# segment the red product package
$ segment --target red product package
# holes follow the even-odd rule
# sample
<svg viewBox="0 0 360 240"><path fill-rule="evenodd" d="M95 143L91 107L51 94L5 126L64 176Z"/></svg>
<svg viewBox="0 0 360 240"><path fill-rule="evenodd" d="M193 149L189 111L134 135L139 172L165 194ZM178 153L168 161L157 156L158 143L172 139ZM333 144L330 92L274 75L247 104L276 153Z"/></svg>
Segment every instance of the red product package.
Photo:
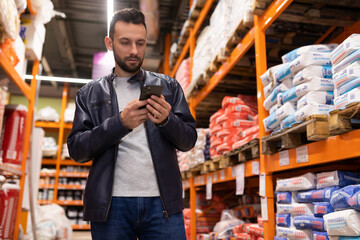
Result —
<svg viewBox="0 0 360 240"><path fill-rule="evenodd" d="M248 114L253 117L255 117L256 113L248 106L244 104L231 104L233 105L228 105L225 109L225 114L229 114L235 112L239 112Z"/></svg>
<svg viewBox="0 0 360 240"><path fill-rule="evenodd" d="M227 145L231 145L236 142L241 140L242 138L240 134L231 135L233 134L229 135L228 135L223 138L223 142L229 144Z"/></svg>
<svg viewBox="0 0 360 240"><path fill-rule="evenodd" d="M245 233L244 224L238 224L240 225L237 225L233 228L233 232L236 234Z"/></svg>
<svg viewBox="0 0 360 240"><path fill-rule="evenodd" d="M220 155L225 153L231 150L231 147L225 143L226 144L221 144L220 146L216 147L216 150L219 155L220 153Z"/></svg>
<svg viewBox="0 0 360 240"><path fill-rule="evenodd" d="M259 227L263 227L262 228L264 227L264 223L262 218L263 217L259 216L258 215L257 220Z"/></svg>
<svg viewBox="0 0 360 240"><path fill-rule="evenodd" d="M209 239L210 240L217 240L218 233L212 232L210 232Z"/></svg>
<svg viewBox="0 0 360 240"><path fill-rule="evenodd" d="M211 129L215 127L216 125L217 127L217 125L216 121L211 121L209 124L209 128Z"/></svg>
<svg viewBox="0 0 360 240"><path fill-rule="evenodd" d="M224 113L224 110L222 109L220 109L211 116L210 117L210 122L215 122L217 117L218 117Z"/></svg>
<svg viewBox="0 0 360 240"><path fill-rule="evenodd" d="M239 135L241 138L242 129L240 128L226 128L228 129L223 129L219 131L216 135L218 138L222 138L222 139L227 136L230 135Z"/></svg>
<svg viewBox="0 0 360 240"><path fill-rule="evenodd" d="M254 126L254 122L250 120L239 120L229 119L224 122L223 122L222 126L224 129L233 128L237 128L246 129L251 127Z"/></svg>
<svg viewBox="0 0 360 240"><path fill-rule="evenodd" d="M231 112L229 113L225 113L220 116L216 119L216 123L220 125L229 119L238 120L247 120L248 116L249 115L245 112Z"/></svg>
<svg viewBox="0 0 360 240"><path fill-rule="evenodd" d="M236 142L232 145L232 149L235 149L240 147L244 145L251 140L248 140L252 137L250 136L251 137L247 137L237 142Z"/></svg>
<svg viewBox="0 0 360 240"><path fill-rule="evenodd" d="M1 148L3 163L6 163L12 165L20 166L22 161L22 155L25 130L26 117L27 113L27 108L22 105L6 105L5 109L3 129L1 137Z"/></svg>
<svg viewBox="0 0 360 240"><path fill-rule="evenodd" d="M0 230L1 236L0 234L0 239L5 240L12 240L14 231L16 216L17 208L19 197L19 192L20 188L18 185L6 183L2 187L0 191Z"/></svg>
<svg viewBox="0 0 360 240"><path fill-rule="evenodd" d="M213 150L214 149L215 149L219 146L223 144L223 140L221 138L217 138L216 140L212 142L211 140L210 145Z"/></svg>
<svg viewBox="0 0 360 240"><path fill-rule="evenodd" d="M243 137L247 137L254 134L259 133L259 125L255 125L255 126L249 128L243 131L242 134Z"/></svg>
<svg viewBox="0 0 360 240"><path fill-rule="evenodd" d="M221 125L217 125L213 128L210 128L210 135L212 136L216 135L219 131L223 129Z"/></svg>
<svg viewBox="0 0 360 240"><path fill-rule="evenodd" d="M253 236L247 233L238 233L234 234L236 240L254 240Z"/></svg>
<svg viewBox="0 0 360 240"><path fill-rule="evenodd" d="M249 233L258 237L264 237L264 228L260 227L258 226L260 225L254 224L253 224L249 226Z"/></svg>

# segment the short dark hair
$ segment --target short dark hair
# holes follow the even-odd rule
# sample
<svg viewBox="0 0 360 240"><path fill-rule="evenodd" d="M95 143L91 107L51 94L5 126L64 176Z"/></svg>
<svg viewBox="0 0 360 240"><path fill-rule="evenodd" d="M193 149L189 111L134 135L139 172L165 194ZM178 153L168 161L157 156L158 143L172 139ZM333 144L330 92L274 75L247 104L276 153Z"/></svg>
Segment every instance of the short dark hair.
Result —
<svg viewBox="0 0 360 240"><path fill-rule="evenodd" d="M114 33L115 25L118 21L122 21L127 23L138 24L142 24L145 28L146 29L145 17L143 13L139 10L134 8L125 8L120 10L119 10L114 13L112 19L110 23L109 36L112 40L114 36Z"/></svg>

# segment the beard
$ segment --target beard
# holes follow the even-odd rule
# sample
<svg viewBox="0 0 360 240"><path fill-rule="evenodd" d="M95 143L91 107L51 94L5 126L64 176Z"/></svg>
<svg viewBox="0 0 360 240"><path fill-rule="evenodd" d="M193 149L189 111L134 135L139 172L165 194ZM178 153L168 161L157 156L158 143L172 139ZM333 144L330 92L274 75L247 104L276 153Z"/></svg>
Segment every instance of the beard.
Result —
<svg viewBox="0 0 360 240"><path fill-rule="evenodd" d="M113 49L113 53L116 64L123 70L126 72L131 73L135 73L139 70L142 65L143 61L143 57L142 59L136 56L131 56L123 58L123 59L116 53L114 47ZM135 59L139 62L136 64L128 64L127 61L129 59Z"/></svg>

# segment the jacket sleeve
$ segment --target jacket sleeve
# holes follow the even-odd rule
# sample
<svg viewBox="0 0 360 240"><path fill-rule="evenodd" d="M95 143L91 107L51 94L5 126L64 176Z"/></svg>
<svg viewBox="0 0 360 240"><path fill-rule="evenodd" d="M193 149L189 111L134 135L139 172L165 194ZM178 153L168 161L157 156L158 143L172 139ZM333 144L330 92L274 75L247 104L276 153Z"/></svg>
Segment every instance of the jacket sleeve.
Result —
<svg viewBox="0 0 360 240"><path fill-rule="evenodd" d="M189 151L194 147L197 140L196 123L190 112L190 111L180 84L174 79L174 83L172 91L173 93L173 99L172 108L169 114L169 118L166 124L162 126L159 126L159 130L164 137L177 149L181 151Z"/></svg>
<svg viewBox="0 0 360 240"><path fill-rule="evenodd" d="M69 153L72 159L73 159L77 162L83 163L92 160L97 155L118 143L124 136L132 131L122 125L120 118L120 112L102 122L99 126L94 126L88 109L85 103L86 101L84 97L79 90L76 96L75 102L76 106L75 114L72 131L68 137L67 141Z"/></svg>

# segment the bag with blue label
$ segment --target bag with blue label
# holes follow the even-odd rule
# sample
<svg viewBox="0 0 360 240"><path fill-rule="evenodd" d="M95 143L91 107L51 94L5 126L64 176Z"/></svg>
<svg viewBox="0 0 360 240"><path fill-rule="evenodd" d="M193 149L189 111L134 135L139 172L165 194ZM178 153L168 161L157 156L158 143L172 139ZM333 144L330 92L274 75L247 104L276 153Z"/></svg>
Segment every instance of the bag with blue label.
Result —
<svg viewBox="0 0 360 240"><path fill-rule="evenodd" d="M316 174L317 182L317 189L330 187L334 186L337 186L342 187L350 185L360 184L360 176L351 172L339 171L331 171L327 172L324 172Z"/></svg>
<svg viewBox="0 0 360 240"><path fill-rule="evenodd" d="M346 39L337 47L330 53L330 58L333 65L339 63L348 56L355 51L360 48L360 34L353 34Z"/></svg>
<svg viewBox="0 0 360 240"><path fill-rule="evenodd" d="M331 66L330 56L330 52L312 52L304 54L290 62L290 67L289 65L290 70L290 74L295 74L297 73L306 67L314 65L321 66Z"/></svg>
<svg viewBox="0 0 360 240"><path fill-rule="evenodd" d="M312 103L316 103L320 104L331 105L333 104L334 95L333 91L311 91L309 92L298 100L297 104L297 108L300 109L305 106Z"/></svg>
<svg viewBox="0 0 360 240"><path fill-rule="evenodd" d="M304 215L302 216L295 216L293 222L294 226L298 229L305 229L319 231L325 231L323 218L320 218L309 215Z"/></svg>
<svg viewBox="0 0 360 240"><path fill-rule="evenodd" d="M345 107L349 104L353 102L360 102L360 88L355 88L340 96L334 98L334 107L337 109L345 109Z"/></svg>
<svg viewBox="0 0 360 240"><path fill-rule="evenodd" d="M313 65L315 66L309 66L300 71L294 76L293 81L293 85L295 85L295 86L303 83L311 81L315 81L318 79L326 78L331 79L332 77L332 70L331 66L319 66Z"/></svg>
<svg viewBox="0 0 360 240"><path fill-rule="evenodd" d="M349 206L348 201L356 192L360 191L360 185L349 185L333 192L331 197L330 202L334 209L343 209L350 208L350 204Z"/></svg>
<svg viewBox="0 0 360 240"><path fill-rule="evenodd" d="M276 191L295 191L306 190L315 189L316 187L316 175L312 173L306 173L306 174L299 176L291 178L281 179L277 179L276 182Z"/></svg>
<svg viewBox="0 0 360 240"><path fill-rule="evenodd" d="M324 215L324 217L325 227L329 236L360 236L360 212L357 211L353 209L347 209L342 211L338 211L328 214Z"/></svg>
<svg viewBox="0 0 360 240"><path fill-rule="evenodd" d="M313 240L329 240L329 236L328 236L327 232L323 232L313 231Z"/></svg>
<svg viewBox="0 0 360 240"><path fill-rule="evenodd" d="M292 226L292 222L291 215L289 214L276 214L276 224L277 226L286 227L290 227Z"/></svg>
<svg viewBox="0 0 360 240"><path fill-rule="evenodd" d="M290 62L302 55L311 52L330 52L334 50L338 45L339 44L317 44L315 45L309 45L298 48L293 50L286 54L281 57L283 62L285 63Z"/></svg>
<svg viewBox="0 0 360 240"><path fill-rule="evenodd" d="M360 76L360 61L356 61L350 65L343 70L337 73L333 76L334 84L335 87L337 88L343 85Z"/></svg>
<svg viewBox="0 0 360 240"><path fill-rule="evenodd" d="M289 238L281 237L274 236L274 240L289 240Z"/></svg>
<svg viewBox="0 0 360 240"><path fill-rule="evenodd" d="M276 195L277 203L284 204L289 204L293 203L293 199L292 194L294 193L290 192L277 192Z"/></svg>
<svg viewBox="0 0 360 240"><path fill-rule="evenodd" d="M330 203L331 202L314 202L314 216L317 217L322 217L326 214L334 212L334 209Z"/></svg>
<svg viewBox="0 0 360 240"><path fill-rule="evenodd" d="M334 191L338 190L340 188L338 187L333 187L329 188L319 189L302 192L298 192L296 196L296 198L297 202L301 203L318 202L330 202L330 199Z"/></svg>
<svg viewBox="0 0 360 240"><path fill-rule="evenodd" d="M360 211L360 191L356 191L351 197L351 198L348 199L348 202L349 206L355 209Z"/></svg>
<svg viewBox="0 0 360 240"><path fill-rule="evenodd" d="M313 240L312 231L308 230L299 230L294 228L290 228L278 227L277 225L276 230L276 236L281 237L285 237L290 239L305 240Z"/></svg>
<svg viewBox="0 0 360 240"><path fill-rule="evenodd" d="M347 57L340 62L332 66L334 67L332 68L333 74L336 74L349 66L353 63L360 60L360 48L358 49L352 53Z"/></svg>

